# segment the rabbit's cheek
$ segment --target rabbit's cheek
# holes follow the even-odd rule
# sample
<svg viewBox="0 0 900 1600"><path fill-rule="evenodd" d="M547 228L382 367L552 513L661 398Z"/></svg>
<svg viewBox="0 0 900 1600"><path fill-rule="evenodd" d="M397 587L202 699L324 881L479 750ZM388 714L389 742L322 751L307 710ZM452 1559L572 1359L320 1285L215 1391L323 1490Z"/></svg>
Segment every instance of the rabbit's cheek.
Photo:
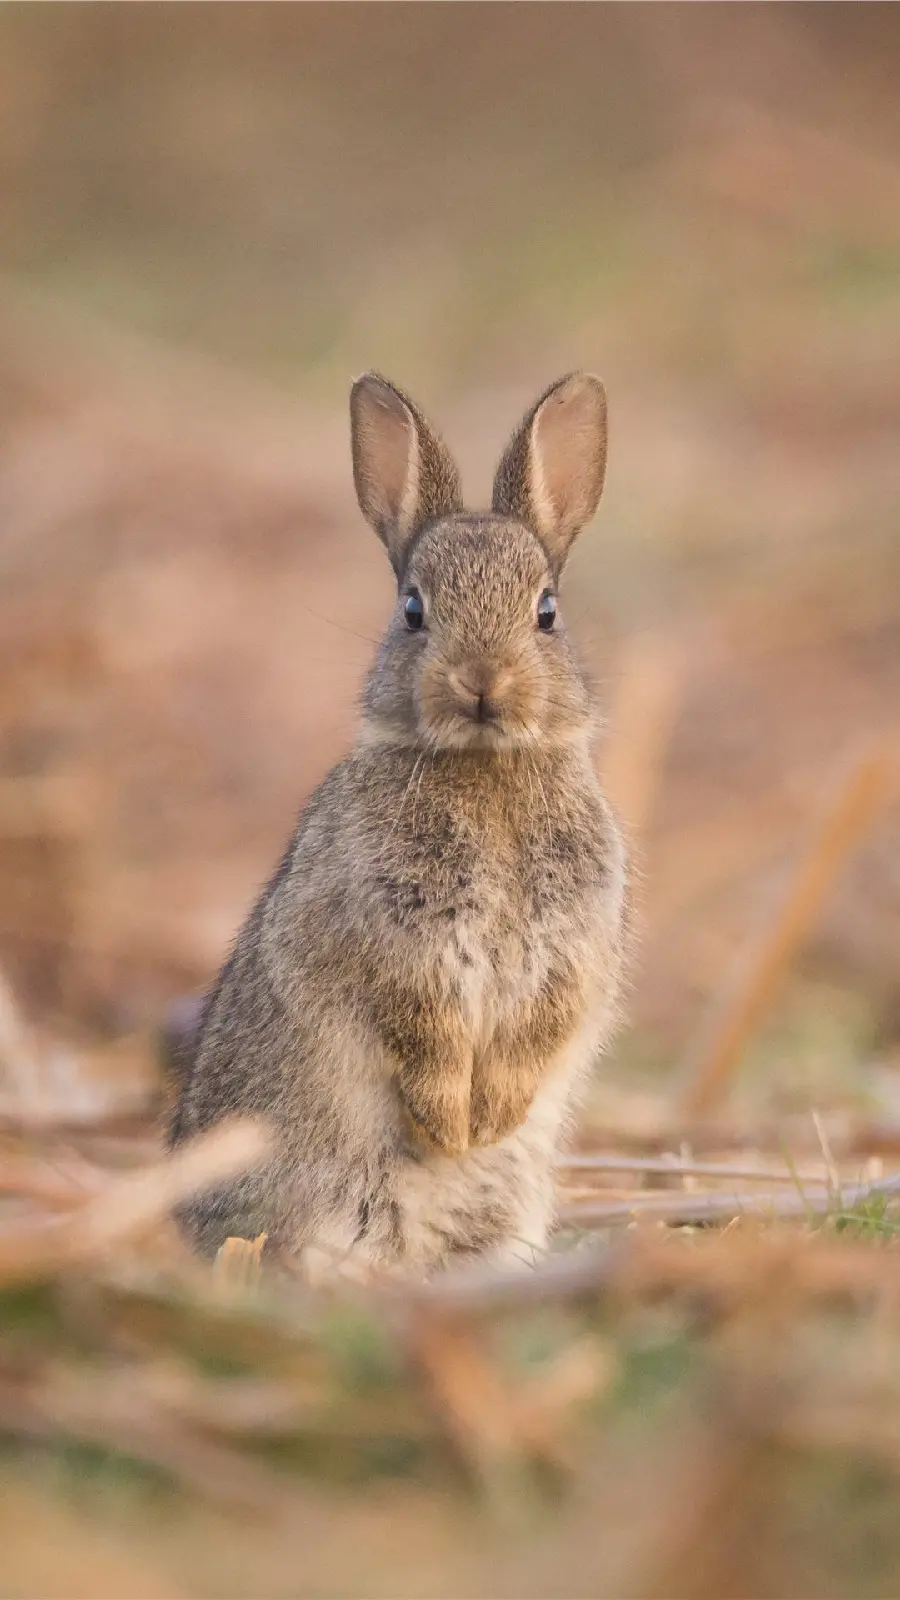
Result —
<svg viewBox="0 0 900 1600"><path fill-rule="evenodd" d="M420 667L415 693L416 710L419 722L425 731L432 735L438 732L452 710L450 706L442 672L436 662L429 660L424 660Z"/></svg>

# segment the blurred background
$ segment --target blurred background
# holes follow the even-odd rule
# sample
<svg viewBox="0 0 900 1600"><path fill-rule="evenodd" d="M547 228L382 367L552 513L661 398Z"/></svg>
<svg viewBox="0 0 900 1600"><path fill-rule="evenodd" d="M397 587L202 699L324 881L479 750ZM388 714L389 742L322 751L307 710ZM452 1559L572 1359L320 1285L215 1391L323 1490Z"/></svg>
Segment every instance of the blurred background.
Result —
<svg viewBox="0 0 900 1600"><path fill-rule="evenodd" d="M390 573L353 503L345 407L351 377L374 365L410 389L459 451L470 498L484 501L501 444L526 403L557 374L579 364L602 372L611 397L611 459L604 505L570 572L568 610L607 709L609 780L643 855L644 899L630 1066L670 1065L779 885L845 759L896 728L900 693L900 102L895 91L900 19L892 6L496 6L5 7L0 23L0 393L0 970L23 1008L91 1038L151 1026L168 998L206 983L289 831L299 802L352 738L355 696L391 602ZM900 876L888 817L881 818L828 898L772 1026L805 1031L829 1060L896 1043Z"/></svg>
<svg viewBox="0 0 900 1600"><path fill-rule="evenodd" d="M169 1003L207 983L280 851L301 801L353 738L355 699L392 601L389 568L354 505L346 401L353 376L375 366L409 389L459 453L470 500L484 503L498 451L524 408L558 373L585 365L606 379L612 418L608 490L567 576L566 615L597 678L608 726L599 758L640 860L639 934L628 1026L598 1081L589 1114L613 1138L681 1137L676 1094L716 1108L720 1137L758 1143L821 1110L840 1149L893 1150L900 1130L900 826L895 763L900 722L900 9L892 5L452 5L4 6L0 33L0 1113L84 1117L139 1112L158 1083L157 1034Z"/></svg>

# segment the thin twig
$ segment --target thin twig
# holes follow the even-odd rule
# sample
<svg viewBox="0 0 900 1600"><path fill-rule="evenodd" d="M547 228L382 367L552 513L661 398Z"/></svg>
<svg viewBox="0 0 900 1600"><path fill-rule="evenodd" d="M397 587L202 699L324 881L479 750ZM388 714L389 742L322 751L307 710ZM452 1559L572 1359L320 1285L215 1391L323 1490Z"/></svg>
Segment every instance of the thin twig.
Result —
<svg viewBox="0 0 900 1600"><path fill-rule="evenodd" d="M722 1221L741 1216L785 1220L813 1216L824 1216L835 1210L837 1199L829 1184L804 1189L802 1194L772 1192L761 1195L757 1192L742 1194L638 1193L628 1202L575 1202L560 1209L560 1223L564 1226L584 1227L611 1226L630 1222L640 1218L657 1220L674 1226ZM844 1212L876 1196L888 1197L900 1193L900 1174L886 1180L845 1186L840 1195L840 1210Z"/></svg>
<svg viewBox="0 0 900 1600"><path fill-rule="evenodd" d="M743 1166L666 1157L655 1158L602 1156L576 1153L560 1159L558 1166L562 1173L597 1172L695 1176L713 1179L793 1183L793 1174L786 1167L782 1170L774 1166ZM824 1183L828 1175L821 1171L804 1173L804 1181Z"/></svg>

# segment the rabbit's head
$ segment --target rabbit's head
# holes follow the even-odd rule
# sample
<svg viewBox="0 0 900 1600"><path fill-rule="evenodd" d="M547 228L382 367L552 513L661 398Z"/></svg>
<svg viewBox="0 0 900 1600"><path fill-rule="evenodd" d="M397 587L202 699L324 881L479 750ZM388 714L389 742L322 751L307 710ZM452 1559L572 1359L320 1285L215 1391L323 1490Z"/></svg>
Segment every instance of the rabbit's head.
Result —
<svg viewBox="0 0 900 1600"><path fill-rule="evenodd" d="M517 745L568 741L589 727L591 712L586 686L572 652L557 604L557 586L573 539L595 512L602 490L606 456L606 402L602 383L590 374L569 374L546 391L526 416L505 450L495 477L491 512L474 514L464 510L458 469L444 444L408 397L378 375L366 374L352 386L351 411L354 478L361 510L386 546L398 583L398 603L363 699L369 738L441 749L506 749Z"/></svg>

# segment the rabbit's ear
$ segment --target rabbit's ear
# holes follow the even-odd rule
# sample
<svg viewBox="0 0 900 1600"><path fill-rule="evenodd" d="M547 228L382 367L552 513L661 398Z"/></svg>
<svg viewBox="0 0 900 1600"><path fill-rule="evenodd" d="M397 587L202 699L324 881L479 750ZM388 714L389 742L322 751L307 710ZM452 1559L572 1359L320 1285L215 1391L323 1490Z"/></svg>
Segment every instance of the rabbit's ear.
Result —
<svg viewBox="0 0 900 1600"><path fill-rule="evenodd" d="M415 406L402 392L376 373L366 373L353 384L350 399L353 469L356 491L361 510L384 543L396 573L402 573L407 548L414 535L427 520L463 509L459 473L447 448Z"/></svg>
<svg viewBox="0 0 900 1600"><path fill-rule="evenodd" d="M493 511L515 517L533 529L547 549L555 575L561 571L574 538L595 513L604 483L607 446L607 414L605 390L600 380L591 374L573 373L559 380L540 397L508 444L494 480Z"/></svg>

